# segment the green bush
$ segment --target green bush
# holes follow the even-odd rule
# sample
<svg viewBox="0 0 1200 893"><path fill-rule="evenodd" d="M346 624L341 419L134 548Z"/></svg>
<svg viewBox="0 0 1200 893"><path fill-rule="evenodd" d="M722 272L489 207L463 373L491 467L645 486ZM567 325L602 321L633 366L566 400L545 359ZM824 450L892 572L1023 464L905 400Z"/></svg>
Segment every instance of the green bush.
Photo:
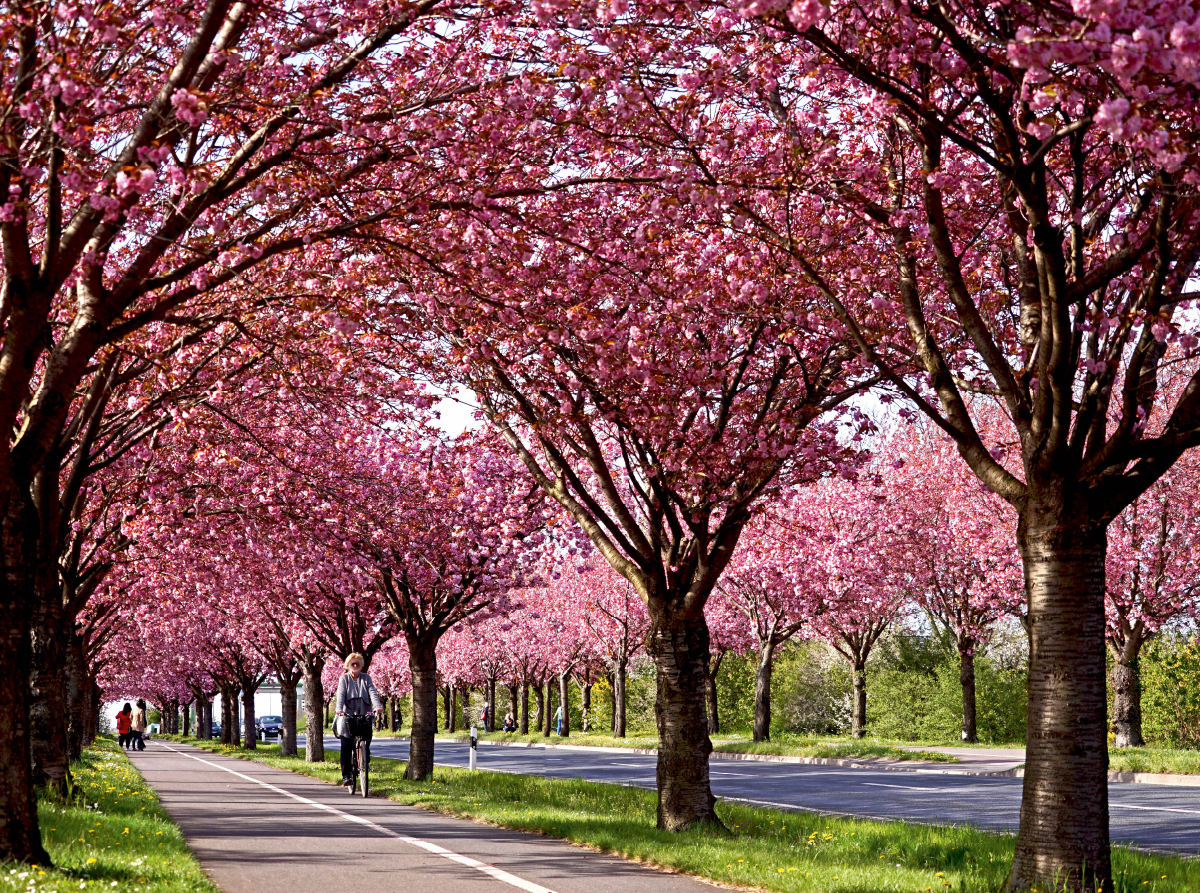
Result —
<svg viewBox="0 0 1200 893"><path fill-rule="evenodd" d="M1140 663L1143 694L1143 733L1147 743L1176 748L1200 748L1200 642L1195 633L1188 635L1164 633L1146 646Z"/></svg>

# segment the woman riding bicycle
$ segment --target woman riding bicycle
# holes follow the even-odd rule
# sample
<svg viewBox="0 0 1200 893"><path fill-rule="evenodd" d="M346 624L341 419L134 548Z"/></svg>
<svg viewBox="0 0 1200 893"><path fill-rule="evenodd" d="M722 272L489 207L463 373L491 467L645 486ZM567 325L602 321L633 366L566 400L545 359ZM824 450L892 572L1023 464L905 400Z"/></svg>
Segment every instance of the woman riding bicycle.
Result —
<svg viewBox="0 0 1200 893"><path fill-rule="evenodd" d="M382 701L374 684L369 675L363 671L364 657L359 653L352 653L345 658L344 666L347 672L340 678L336 696L336 716L341 718L337 731L341 743L340 760L343 787L352 785L354 740L356 736L370 742L372 735L372 724L366 719L358 719L373 713L381 717L383 713Z"/></svg>

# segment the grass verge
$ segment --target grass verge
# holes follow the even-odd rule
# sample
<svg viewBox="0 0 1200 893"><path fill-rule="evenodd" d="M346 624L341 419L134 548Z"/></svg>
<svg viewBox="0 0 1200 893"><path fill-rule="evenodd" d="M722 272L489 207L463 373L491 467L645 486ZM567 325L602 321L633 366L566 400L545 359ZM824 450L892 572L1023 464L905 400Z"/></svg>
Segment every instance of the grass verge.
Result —
<svg viewBox="0 0 1200 893"><path fill-rule="evenodd" d="M43 800L38 807L43 843L53 860L53 867L0 863L0 889L33 893L73 893L84 889L109 893L218 893L187 847L179 827L166 815L155 795L112 739L104 738L86 750L80 763L72 767L80 794L68 805Z"/></svg>
<svg viewBox="0 0 1200 893"><path fill-rule="evenodd" d="M1132 748L1120 749L1112 748L1110 752L1109 768L1113 771L1156 773L1200 774L1200 750L1174 750L1151 748Z"/></svg>
<svg viewBox="0 0 1200 893"><path fill-rule="evenodd" d="M403 762L374 758L371 790L396 802L567 840L628 858L728 884L778 893L925 893L993 893L1002 888L1013 851L1013 836L962 828L830 817L760 808L719 800L717 809L730 834L695 828L675 835L655 828L655 793L649 790L567 779L550 779L482 771L475 773L439 766L433 781L419 783L402 780ZM1200 862L1114 848L1117 893L1192 893L1200 888ZM253 753L188 739L188 743L216 752L253 760L336 783L339 773L335 763L306 764L301 757L282 757L276 746L263 747Z"/></svg>
<svg viewBox="0 0 1200 893"><path fill-rule="evenodd" d="M959 762L956 757L936 752L903 750L895 747L871 742L851 741L835 744L812 739L788 737L778 742L755 742L736 739L714 738L714 750L718 752L771 755L814 757L834 759L884 759L949 763ZM566 738L554 735L548 737L538 734L522 735L514 733L491 733L480 736L480 740L494 742L634 748L656 750L658 745L657 736L635 736L619 738L591 733L578 733ZM439 734L439 740L465 741L469 739L469 732Z"/></svg>

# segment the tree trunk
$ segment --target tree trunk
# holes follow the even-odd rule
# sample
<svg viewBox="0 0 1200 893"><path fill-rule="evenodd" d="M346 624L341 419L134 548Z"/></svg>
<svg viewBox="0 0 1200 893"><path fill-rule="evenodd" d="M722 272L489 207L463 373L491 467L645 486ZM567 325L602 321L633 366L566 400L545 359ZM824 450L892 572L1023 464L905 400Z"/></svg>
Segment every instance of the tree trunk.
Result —
<svg viewBox="0 0 1200 893"><path fill-rule="evenodd" d="M866 658L861 658L854 661L853 666L853 693L851 734L854 739L861 739L865 737L867 722Z"/></svg>
<svg viewBox="0 0 1200 893"><path fill-rule="evenodd" d="M93 743L99 736L100 711L102 707L102 693L95 679L91 674L89 669L88 679L87 708L87 721L85 725L85 736L83 742L85 747Z"/></svg>
<svg viewBox="0 0 1200 893"><path fill-rule="evenodd" d="M441 692L443 701L442 722L442 728L448 731L450 727L451 717L451 695L450 686L442 686Z"/></svg>
<svg viewBox="0 0 1200 893"><path fill-rule="evenodd" d="M756 669L753 726L753 741L758 742L770 741L771 712L771 686L775 645L772 641L760 643L759 656Z"/></svg>
<svg viewBox="0 0 1200 893"><path fill-rule="evenodd" d="M582 712L581 727L581 732L585 733L589 731L591 704L591 695L593 683L589 681L581 684L581 708Z"/></svg>
<svg viewBox="0 0 1200 893"><path fill-rule="evenodd" d="M625 660L621 660L618 664L613 686L614 724L613 733L615 737L622 738L626 737L627 727L626 721L627 713L626 707L627 695L627 666Z"/></svg>
<svg viewBox="0 0 1200 893"><path fill-rule="evenodd" d="M1138 657L1127 658L1123 655L1118 655L1114 664L1112 677L1113 699L1113 723L1115 735L1115 746L1119 748L1140 747L1145 745L1142 733L1140 670Z"/></svg>
<svg viewBox="0 0 1200 893"><path fill-rule="evenodd" d="M220 740L222 745L231 745L233 741L233 712L230 706L234 696L230 688L226 686L220 689L221 703L221 736ZM166 729L165 715L161 719L164 730Z"/></svg>
<svg viewBox="0 0 1200 893"><path fill-rule="evenodd" d="M434 742L437 729L437 662L436 649L438 637L430 635L424 637L406 636L410 658L413 708L409 747L410 752L404 775L405 779L421 781L432 776L434 765Z"/></svg>
<svg viewBox="0 0 1200 893"><path fill-rule="evenodd" d="M545 727L545 689L542 681L533 681L532 686L535 698L535 707L536 711L535 720L533 726L535 730L540 731Z"/></svg>
<svg viewBox="0 0 1200 893"><path fill-rule="evenodd" d="M183 709L183 723L182 734L186 737L190 735L191 731L190 723L191 711L190 705L185 705Z"/></svg>
<svg viewBox="0 0 1200 893"><path fill-rule="evenodd" d="M519 719L519 734L524 735L529 734L529 708L530 704L529 695L529 685L527 680L523 679L520 684Z"/></svg>
<svg viewBox="0 0 1200 893"><path fill-rule="evenodd" d="M448 730L452 733L457 732L459 708L459 692L457 686L451 686L451 693L449 723Z"/></svg>
<svg viewBox="0 0 1200 893"><path fill-rule="evenodd" d="M257 686L251 685L245 685L242 690L242 699L244 718L244 748L250 750L255 750L257 746L256 716L254 699Z"/></svg>
<svg viewBox="0 0 1200 893"><path fill-rule="evenodd" d="M708 734L712 735L720 733L720 725L718 703L718 693L716 681L717 669L709 672L706 661L704 680L704 690L703 694Z"/></svg>
<svg viewBox="0 0 1200 893"><path fill-rule="evenodd" d="M29 586L19 579L20 567L13 564L25 556L12 554L12 541L5 543L7 568L0 591L0 734L0 861L8 860L49 865L49 857L41 842L30 769L29 732L29 675L31 655ZM36 518L14 519L11 514L4 519L5 540L11 540L12 525L31 521L36 525Z"/></svg>
<svg viewBox="0 0 1200 893"><path fill-rule="evenodd" d="M323 737L324 699L322 676L325 663L324 657L305 651L303 657L306 728L306 747L305 760L309 763L323 762L325 758Z"/></svg>
<svg viewBox="0 0 1200 893"><path fill-rule="evenodd" d="M497 684L496 677L492 676L487 679L487 695L486 712L485 731L491 733L495 731L495 718L497 710L496 692Z"/></svg>
<svg viewBox="0 0 1200 893"><path fill-rule="evenodd" d="M294 677L290 680L280 677L280 687L282 730L280 741L282 755L296 755L298 751L297 744L297 684Z"/></svg>
<svg viewBox="0 0 1200 893"><path fill-rule="evenodd" d="M976 679L973 646L972 642L972 648L960 649L960 680L963 697L963 712L961 736L964 742L978 743L976 712Z"/></svg>
<svg viewBox="0 0 1200 893"><path fill-rule="evenodd" d="M559 674L559 705L561 709L561 729L559 733L561 737L568 738L570 734L569 693L570 671L565 671Z"/></svg>
<svg viewBox="0 0 1200 893"><path fill-rule="evenodd" d="M68 756L71 761L77 761L81 758L86 736L87 714L90 701L85 651L83 637L72 633L67 652L67 665L65 669L68 707L67 726L67 736Z"/></svg>
<svg viewBox="0 0 1200 893"><path fill-rule="evenodd" d="M1105 612L1105 568L1106 534L1086 521L1085 508L1061 499L1036 501L1032 496L1019 517L1018 540L1025 572L1030 642L1026 760L1020 823L1012 869L1006 886L1010 892L1049 885L1071 891L1112 890L1107 787L1108 754L1106 721Z"/></svg>
<svg viewBox="0 0 1200 893"><path fill-rule="evenodd" d="M29 730L32 777L35 787L43 787L51 797L64 802L70 793L69 757L66 723L69 712L65 671L70 633L64 630L65 618L56 572L52 580L45 580L43 572L39 571L39 588L44 588L33 613L31 667L27 677L30 690Z"/></svg>
<svg viewBox="0 0 1200 893"><path fill-rule="evenodd" d="M509 695L509 706L508 713L514 717L519 717L518 687L516 684L506 685Z"/></svg>
<svg viewBox="0 0 1200 893"><path fill-rule="evenodd" d="M543 731L544 737L550 737L553 732L553 699L554 687L548 677L545 683L545 691L544 708L542 717L543 723Z"/></svg>
<svg viewBox="0 0 1200 893"><path fill-rule="evenodd" d="M661 830L677 831L699 824L722 825L715 812L709 772L709 755L712 750L705 708L709 654L709 634L702 612L691 618L664 599L652 597L649 602L650 622L646 640L647 650L657 668L657 694L655 713L659 739L657 767L658 802L657 823Z"/></svg>

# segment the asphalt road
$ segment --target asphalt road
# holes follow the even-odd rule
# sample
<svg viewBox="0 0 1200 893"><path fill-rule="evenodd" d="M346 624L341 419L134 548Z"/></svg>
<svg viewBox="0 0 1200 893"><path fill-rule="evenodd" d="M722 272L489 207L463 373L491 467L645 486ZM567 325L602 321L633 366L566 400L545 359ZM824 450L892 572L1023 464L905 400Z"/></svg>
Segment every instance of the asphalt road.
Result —
<svg viewBox="0 0 1200 893"><path fill-rule="evenodd" d="M1023 779L968 776L931 771L899 771L750 761L711 760L710 768L714 793L719 797L743 800L762 805L840 815L946 824L968 824L987 829L1011 831L1017 830ZM1112 841L1157 851L1200 854L1200 788L1126 783L1109 783ZM478 747L478 768L549 777L574 777L654 788L656 757L595 748L559 749L483 746ZM470 747L465 743L437 741L435 753L437 763L466 767ZM395 759L407 759L408 739L375 738L372 754ZM326 737L326 747L338 748L337 738Z"/></svg>
<svg viewBox="0 0 1200 893"><path fill-rule="evenodd" d="M450 893L636 893L711 893L713 887L688 877L661 872L540 836L508 831L405 806L377 798L350 797L344 789L297 774L172 743L151 741L145 752L129 752L129 758L156 792L211 878L224 893L332 893L336 891L446 891Z"/></svg>

